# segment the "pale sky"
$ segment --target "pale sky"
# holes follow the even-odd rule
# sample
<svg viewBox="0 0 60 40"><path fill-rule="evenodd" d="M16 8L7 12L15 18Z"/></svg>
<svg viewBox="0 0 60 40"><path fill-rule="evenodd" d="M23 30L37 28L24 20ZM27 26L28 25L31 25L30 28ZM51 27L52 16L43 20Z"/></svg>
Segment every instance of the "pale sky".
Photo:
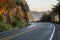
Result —
<svg viewBox="0 0 60 40"><path fill-rule="evenodd" d="M51 10L52 5L56 5L57 4L57 0L27 0L27 2L31 11L40 11L38 12L43 11Z"/></svg>

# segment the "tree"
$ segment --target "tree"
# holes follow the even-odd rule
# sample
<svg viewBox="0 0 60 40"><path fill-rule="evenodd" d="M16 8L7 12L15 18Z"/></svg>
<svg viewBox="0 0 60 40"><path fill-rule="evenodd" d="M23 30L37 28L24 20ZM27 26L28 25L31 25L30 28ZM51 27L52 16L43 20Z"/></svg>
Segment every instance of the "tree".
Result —
<svg viewBox="0 0 60 40"><path fill-rule="evenodd" d="M59 16L59 23L60 21L60 2L58 3L56 3L58 4L53 7L55 8L52 8L52 10L51 14L53 15L54 14L58 14Z"/></svg>
<svg viewBox="0 0 60 40"><path fill-rule="evenodd" d="M46 13L44 13L40 19L42 22L50 22L51 20L50 19L50 15Z"/></svg>
<svg viewBox="0 0 60 40"><path fill-rule="evenodd" d="M24 17L24 18L28 25L29 18L28 20L28 14L29 8L27 2L24 0L15 0L16 5L17 5L21 6L25 16Z"/></svg>

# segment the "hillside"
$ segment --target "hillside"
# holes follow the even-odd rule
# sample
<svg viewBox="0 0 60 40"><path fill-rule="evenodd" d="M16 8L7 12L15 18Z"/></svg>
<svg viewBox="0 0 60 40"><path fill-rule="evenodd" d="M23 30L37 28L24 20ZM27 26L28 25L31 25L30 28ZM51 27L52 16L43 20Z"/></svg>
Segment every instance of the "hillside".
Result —
<svg viewBox="0 0 60 40"><path fill-rule="evenodd" d="M4 31L9 30L17 29L25 26L28 25L29 20L28 16L28 12L30 12L29 9L27 2L24 0L0 0L0 31Z"/></svg>
<svg viewBox="0 0 60 40"><path fill-rule="evenodd" d="M34 17L34 21L39 20L39 19L43 14L43 12L31 11L32 16Z"/></svg>

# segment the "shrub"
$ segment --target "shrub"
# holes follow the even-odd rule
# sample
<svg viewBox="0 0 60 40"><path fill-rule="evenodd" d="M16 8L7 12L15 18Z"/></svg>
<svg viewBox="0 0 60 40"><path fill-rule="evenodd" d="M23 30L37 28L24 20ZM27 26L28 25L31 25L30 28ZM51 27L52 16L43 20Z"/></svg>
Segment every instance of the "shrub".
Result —
<svg viewBox="0 0 60 40"><path fill-rule="evenodd" d="M12 26L10 25L5 24L0 22L0 32L5 31L12 30Z"/></svg>
<svg viewBox="0 0 60 40"><path fill-rule="evenodd" d="M16 27L20 27L19 28L26 26L24 25L27 25L25 21L26 20L21 19L20 21L17 21Z"/></svg>

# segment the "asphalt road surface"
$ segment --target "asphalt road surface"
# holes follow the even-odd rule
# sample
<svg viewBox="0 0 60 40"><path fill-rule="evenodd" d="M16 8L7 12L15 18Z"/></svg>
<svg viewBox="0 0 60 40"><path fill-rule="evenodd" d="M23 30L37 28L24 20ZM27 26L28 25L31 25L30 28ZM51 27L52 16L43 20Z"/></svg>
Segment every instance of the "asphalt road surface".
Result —
<svg viewBox="0 0 60 40"><path fill-rule="evenodd" d="M35 22L37 23L31 23L31 25L24 28L23 28L16 30L4 32L1 33L0 31L0 40L5 40L3 39L8 40L52 40L52 39L54 35L55 29L55 25L51 23L41 23L43 22L39 23Z"/></svg>
<svg viewBox="0 0 60 40"><path fill-rule="evenodd" d="M55 26L55 31L54 35L53 40L60 40L60 24L54 24Z"/></svg>

